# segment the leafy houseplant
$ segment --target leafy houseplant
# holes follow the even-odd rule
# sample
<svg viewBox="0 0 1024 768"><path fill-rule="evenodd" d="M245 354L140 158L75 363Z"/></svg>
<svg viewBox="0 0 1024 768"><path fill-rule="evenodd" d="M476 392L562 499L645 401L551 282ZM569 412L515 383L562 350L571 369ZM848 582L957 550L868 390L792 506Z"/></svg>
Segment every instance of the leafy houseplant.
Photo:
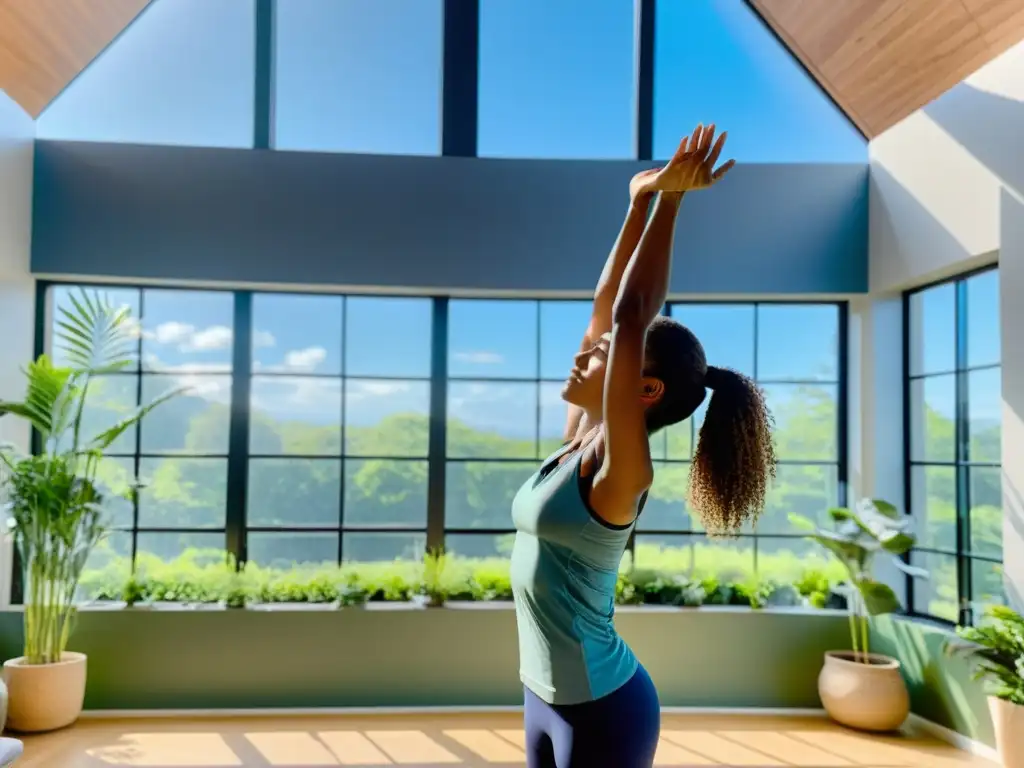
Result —
<svg viewBox="0 0 1024 768"><path fill-rule="evenodd" d="M442 550L431 550L424 556L423 583L423 589L427 599L427 606L432 607L443 607L448 594L445 584L445 571L448 559L448 555Z"/></svg>
<svg viewBox="0 0 1024 768"><path fill-rule="evenodd" d="M898 569L914 577L924 578L928 573L903 562L902 557L914 546L915 538L908 530L912 518L902 514L891 504L882 500L862 499L854 509L840 508L830 509L829 514L836 527L832 529L817 528L812 521L797 515L789 516L793 524L810 532L807 538L818 543L835 556L848 572L846 588L853 653L834 651L826 654L825 665L819 678L819 692L826 710L836 720L851 727L877 731L894 730L900 726L909 712L909 698L897 660L870 652L869 630L871 617L900 611L899 598L889 586L875 579L873 573L874 560L880 554L890 557Z"/></svg>
<svg viewBox="0 0 1024 768"><path fill-rule="evenodd" d="M101 296L83 291L71 297L71 307L60 309L57 336L69 365L57 366L44 354L25 368L27 387L24 402L0 402L0 416L11 415L27 420L40 436L42 450L35 456L21 456L10 446L0 447L0 492L5 500L14 541L25 565L24 656L7 662L5 668L11 691L10 726L19 731L44 731L67 725L80 714L85 680L85 656L65 652L75 616L74 598L89 554L107 532L97 474L106 449L124 432L139 423L148 412L178 393L172 390L97 434L84 434L84 416L95 377L115 373L132 365L135 336L127 309L116 309Z"/></svg>
<svg viewBox="0 0 1024 768"><path fill-rule="evenodd" d="M947 643L946 650L951 655L967 656L976 666L974 679L983 679L988 683L990 712L996 736L997 748L1004 765L1008 768L1021 768L1024 764L1024 618L1017 612L1006 606L989 606L985 613L985 620L978 626L957 628L958 640Z"/></svg>

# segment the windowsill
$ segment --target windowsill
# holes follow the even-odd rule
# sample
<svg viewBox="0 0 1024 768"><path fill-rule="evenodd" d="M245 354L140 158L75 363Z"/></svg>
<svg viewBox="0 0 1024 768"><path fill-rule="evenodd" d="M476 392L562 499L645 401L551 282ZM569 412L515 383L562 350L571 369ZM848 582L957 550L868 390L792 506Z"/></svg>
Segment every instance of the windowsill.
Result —
<svg viewBox="0 0 1024 768"><path fill-rule="evenodd" d="M460 611L511 611L515 608L511 601L453 601L439 607L430 607L419 601L403 602L372 602L364 605L340 607L327 603L262 603L249 605L243 608L230 608L221 604L202 604L167 602L140 604L129 607L120 602L95 602L78 606L78 610L83 613L124 612L153 613L182 612L255 612L259 613L352 612ZM844 610L811 608L799 606L754 608L737 605L709 605L694 607L659 605L616 605L616 614L654 613L761 614L835 617L848 615ZM13 605L3 610L10 612L23 612L23 605ZM917 617L903 617L915 621L922 620Z"/></svg>

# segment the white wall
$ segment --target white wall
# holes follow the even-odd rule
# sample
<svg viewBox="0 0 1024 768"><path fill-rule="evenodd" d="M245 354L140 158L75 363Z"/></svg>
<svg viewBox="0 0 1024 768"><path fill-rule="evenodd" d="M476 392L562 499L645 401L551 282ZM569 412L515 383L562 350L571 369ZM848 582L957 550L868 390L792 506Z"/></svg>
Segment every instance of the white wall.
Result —
<svg viewBox="0 0 1024 768"><path fill-rule="evenodd" d="M20 399L23 394L22 366L32 357L34 320L34 282L29 272L31 224L34 127L33 120L0 89L0 400ZM0 443L13 443L22 450L29 449L29 430L25 424L10 417L0 418ZM10 543L0 541L0 608L8 603L10 591Z"/></svg>
<svg viewBox="0 0 1024 768"><path fill-rule="evenodd" d="M869 146L871 173L869 204L869 280L872 293L899 290L995 261L1000 245L1000 196L1003 189L1024 190L1024 43L1021 43L872 141Z"/></svg>
<svg viewBox="0 0 1024 768"><path fill-rule="evenodd" d="M1019 606L1024 606L1024 467L1019 460L1024 450L1024 345L1019 341L1024 322L1024 306L1019 303L1024 287L1024 43L1020 43L870 143L869 152L871 175L869 201L869 285L876 302L898 295L901 290L998 261L1000 266L1002 344L1004 556L1008 595ZM887 343L879 342L879 346L862 345L861 351L869 367L891 358ZM871 388L882 384L862 377L866 402L885 398L885 390ZM880 423L868 407L861 410L865 433ZM899 334L901 319L888 332ZM900 390L893 388L889 396L898 400ZM871 455L871 445L861 448L865 456Z"/></svg>

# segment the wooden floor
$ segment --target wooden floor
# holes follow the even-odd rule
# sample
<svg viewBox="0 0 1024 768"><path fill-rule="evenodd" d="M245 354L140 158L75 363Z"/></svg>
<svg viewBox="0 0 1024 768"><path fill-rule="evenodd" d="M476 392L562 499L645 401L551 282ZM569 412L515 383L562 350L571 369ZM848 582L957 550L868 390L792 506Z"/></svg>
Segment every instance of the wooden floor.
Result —
<svg viewBox="0 0 1024 768"><path fill-rule="evenodd" d="M310 766L462 766L466 767L525 766L521 718L514 715L423 715L419 716L244 718L240 719L86 720L63 732L27 738L25 755L15 768L99 768L103 766L149 766L153 768L306 768ZM694 766L776 766L886 768L948 768L996 765L916 733L876 738L847 731L818 718L666 715L663 720L662 741L656 765L680 768Z"/></svg>

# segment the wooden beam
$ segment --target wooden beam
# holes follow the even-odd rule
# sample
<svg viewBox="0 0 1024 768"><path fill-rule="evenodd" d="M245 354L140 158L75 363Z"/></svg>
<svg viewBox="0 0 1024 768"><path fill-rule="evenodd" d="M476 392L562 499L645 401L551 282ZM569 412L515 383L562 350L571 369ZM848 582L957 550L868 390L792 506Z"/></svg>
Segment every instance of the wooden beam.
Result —
<svg viewBox="0 0 1024 768"><path fill-rule="evenodd" d="M56 96L80 73L138 16L151 0L0 0L0 88L32 116L37 117Z"/></svg>

